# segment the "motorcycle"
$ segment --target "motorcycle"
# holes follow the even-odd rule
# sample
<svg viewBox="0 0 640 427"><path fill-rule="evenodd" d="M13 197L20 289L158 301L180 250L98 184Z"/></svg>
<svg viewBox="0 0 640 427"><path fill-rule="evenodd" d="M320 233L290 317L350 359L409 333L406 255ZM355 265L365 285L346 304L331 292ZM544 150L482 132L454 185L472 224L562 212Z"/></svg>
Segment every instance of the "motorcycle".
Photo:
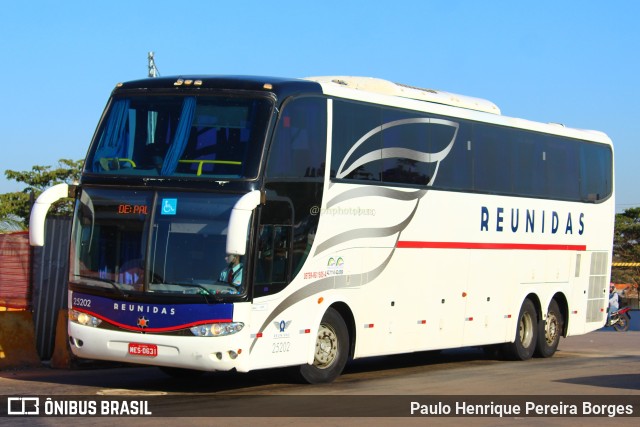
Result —
<svg viewBox="0 0 640 427"><path fill-rule="evenodd" d="M617 331L621 331L623 332L628 330L630 326L630 316L629 311L631 311L631 307L624 307L620 309L611 313L610 317L605 326L611 326Z"/></svg>

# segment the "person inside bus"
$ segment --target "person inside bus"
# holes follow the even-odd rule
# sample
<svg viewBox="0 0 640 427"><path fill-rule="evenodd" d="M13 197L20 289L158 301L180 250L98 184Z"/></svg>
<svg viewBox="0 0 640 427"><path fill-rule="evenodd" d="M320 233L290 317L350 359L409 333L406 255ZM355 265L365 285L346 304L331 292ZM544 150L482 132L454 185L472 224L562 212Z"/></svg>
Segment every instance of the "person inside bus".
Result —
<svg viewBox="0 0 640 427"><path fill-rule="evenodd" d="M219 281L226 283L230 286L233 286L237 288L239 293L241 292L242 278L242 270L243 266L240 262L240 255L228 254L225 257L225 261L227 265L221 272L219 277Z"/></svg>

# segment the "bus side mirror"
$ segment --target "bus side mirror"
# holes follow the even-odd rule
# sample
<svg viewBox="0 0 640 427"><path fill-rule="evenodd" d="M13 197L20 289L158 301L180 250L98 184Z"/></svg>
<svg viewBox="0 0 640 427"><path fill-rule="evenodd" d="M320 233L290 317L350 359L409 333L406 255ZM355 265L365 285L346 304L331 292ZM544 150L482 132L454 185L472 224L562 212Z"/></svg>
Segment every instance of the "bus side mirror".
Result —
<svg viewBox="0 0 640 427"><path fill-rule="evenodd" d="M60 199L70 197L71 193L75 192L76 187L65 183L61 183L50 187L38 196L32 208L29 224L29 238L31 246L44 246L44 237L46 216L51 205Z"/></svg>
<svg viewBox="0 0 640 427"><path fill-rule="evenodd" d="M231 211L227 236L226 251L228 254L241 255L245 255L247 244L249 225L253 211L260 204L261 198L261 193L257 190L253 190L240 198Z"/></svg>

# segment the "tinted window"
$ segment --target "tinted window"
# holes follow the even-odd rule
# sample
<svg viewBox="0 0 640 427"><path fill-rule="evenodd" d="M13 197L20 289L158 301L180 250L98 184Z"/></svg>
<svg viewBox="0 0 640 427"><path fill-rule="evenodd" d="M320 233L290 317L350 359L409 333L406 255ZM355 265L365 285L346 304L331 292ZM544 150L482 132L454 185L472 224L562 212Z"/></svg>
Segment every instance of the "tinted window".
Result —
<svg viewBox="0 0 640 427"><path fill-rule="evenodd" d="M582 200L593 201L601 200L611 194L613 185L611 171L612 155L611 151L608 147L595 144L582 144L580 147L580 156L581 162L580 167L581 173L580 192Z"/></svg>
<svg viewBox="0 0 640 427"><path fill-rule="evenodd" d="M544 148L537 144L535 134L513 131L511 135L512 139L510 154L510 162L512 165L511 179L513 183L513 190L516 194L527 195L539 195L544 193L545 187L545 180L543 177L544 170L543 163Z"/></svg>
<svg viewBox="0 0 640 427"><path fill-rule="evenodd" d="M579 200L578 152L577 151L577 141L568 139L562 139L552 136L538 136L544 147L544 175L546 179L546 193L539 195L554 198L573 200Z"/></svg>
<svg viewBox="0 0 640 427"><path fill-rule="evenodd" d="M257 176L257 172L272 104L268 99L237 96L133 96L113 98L94 140L86 165L87 172L114 175L161 176L178 176L187 178L240 178Z"/></svg>
<svg viewBox="0 0 640 427"><path fill-rule="evenodd" d="M339 101L333 103L333 138L331 176L343 179L353 179L371 181L380 181L383 167L381 154L382 144L382 135L380 131L382 109L380 107Z"/></svg>
<svg viewBox="0 0 640 427"><path fill-rule="evenodd" d="M458 132L450 153L442 160L439 166L436 179L432 184L436 188L452 189L456 190L473 188L473 160L474 148L472 132L472 126L470 122L456 120L459 124ZM448 138L442 132L438 133L443 141Z"/></svg>
<svg viewBox="0 0 640 427"><path fill-rule="evenodd" d="M382 133L383 156L382 181L393 183L424 185L429 183L435 172L435 162L425 161L429 154L435 151L439 151L443 147L435 147L437 138L433 136L435 126L429 126L429 122L419 115L397 110L383 110L382 126L386 129Z"/></svg>
<svg viewBox="0 0 640 427"><path fill-rule="evenodd" d="M254 297L258 297L275 293L281 291L286 285L288 281L289 271L291 227L284 225L261 225L259 230L258 251L256 261L254 292Z"/></svg>
<svg viewBox="0 0 640 427"><path fill-rule="evenodd" d="M474 169L474 189L484 192L490 192L507 193L512 190L512 179L511 175L512 165L510 161L512 144L511 141L513 133L510 129L506 129L495 126L479 125L475 125L473 134L472 147L474 159L473 165Z"/></svg>
<svg viewBox="0 0 640 427"><path fill-rule="evenodd" d="M171 295L177 298L213 294L221 296L242 294L245 290L244 257L238 257L239 265L234 264L234 275L231 281L226 280L230 260L225 258L228 227L231 211L240 195L200 194L188 192L163 192L95 189L84 187L78 200L72 236L70 282L112 291L152 292L156 295Z"/></svg>
<svg viewBox="0 0 640 427"><path fill-rule="evenodd" d="M333 117L332 178L415 186L424 186L461 191L475 191L483 193L582 201L597 201L608 197L612 191L612 154L609 146L519 129L386 107L334 100Z"/></svg>
<svg viewBox="0 0 640 427"><path fill-rule="evenodd" d="M299 98L286 103L283 109L276 129L268 162L267 176L271 178L280 177L310 177L323 176L325 165L326 139L326 99L318 98Z"/></svg>

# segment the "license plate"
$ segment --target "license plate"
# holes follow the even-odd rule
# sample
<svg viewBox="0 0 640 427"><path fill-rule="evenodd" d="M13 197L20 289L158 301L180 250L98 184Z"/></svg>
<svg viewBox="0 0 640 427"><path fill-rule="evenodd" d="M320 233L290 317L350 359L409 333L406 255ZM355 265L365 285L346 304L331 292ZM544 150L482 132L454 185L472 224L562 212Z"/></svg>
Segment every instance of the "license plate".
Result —
<svg viewBox="0 0 640 427"><path fill-rule="evenodd" d="M153 344L129 343L128 351L130 355L144 356L151 357L156 357L158 353L157 345Z"/></svg>

